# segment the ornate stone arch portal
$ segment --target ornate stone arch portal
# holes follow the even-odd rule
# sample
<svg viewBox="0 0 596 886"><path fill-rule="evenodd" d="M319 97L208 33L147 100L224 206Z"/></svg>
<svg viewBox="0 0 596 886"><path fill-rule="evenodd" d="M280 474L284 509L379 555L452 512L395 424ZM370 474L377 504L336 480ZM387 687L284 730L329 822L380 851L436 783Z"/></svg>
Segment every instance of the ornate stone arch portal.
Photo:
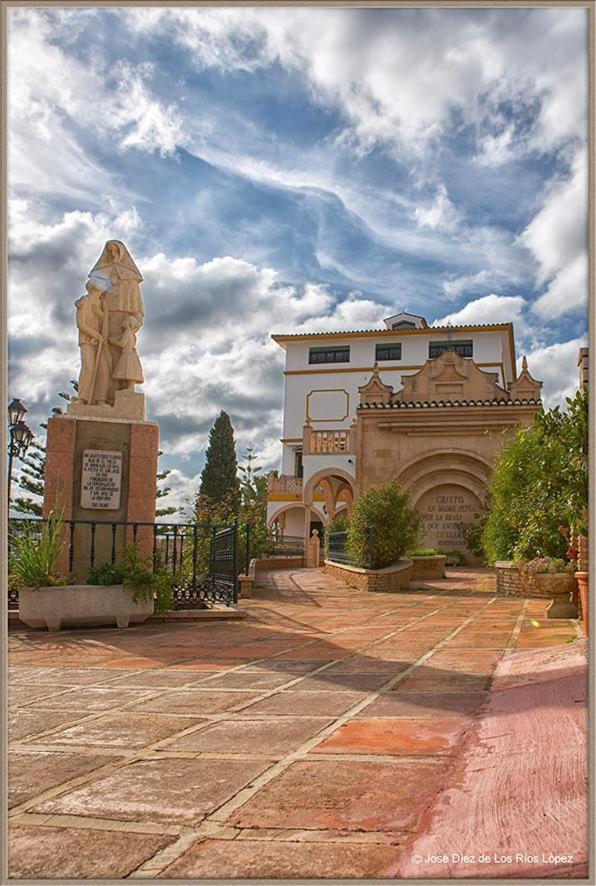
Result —
<svg viewBox="0 0 596 886"><path fill-rule="evenodd" d="M475 522L481 514L487 498L487 491L491 468L489 462L477 454L442 450L424 454L403 468L398 475L399 482L409 489L412 503L417 507L423 520L424 532L424 546L440 550L458 550L465 554L472 562L475 558L467 547L465 526Z"/></svg>

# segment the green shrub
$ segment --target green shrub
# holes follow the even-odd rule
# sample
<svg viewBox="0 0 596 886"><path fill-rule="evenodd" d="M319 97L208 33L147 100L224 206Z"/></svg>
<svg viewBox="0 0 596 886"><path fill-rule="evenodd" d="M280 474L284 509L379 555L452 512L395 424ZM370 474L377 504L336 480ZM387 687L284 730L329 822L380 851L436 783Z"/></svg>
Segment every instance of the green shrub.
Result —
<svg viewBox="0 0 596 886"><path fill-rule="evenodd" d="M433 549L424 549L418 550L406 553L408 557L425 557L436 556L438 552Z"/></svg>
<svg viewBox="0 0 596 886"><path fill-rule="evenodd" d="M155 611L159 613L171 609L173 604L173 590L174 576L164 568L158 568L153 572L151 556L142 558L135 544L130 544L125 548L122 562L89 567L87 580L88 584L109 585L121 584L131 589L134 601L141 599L148 600L153 597L155 601Z"/></svg>
<svg viewBox="0 0 596 886"><path fill-rule="evenodd" d="M418 511L410 504L408 493L392 480L374 487L355 502L349 523L347 539L347 550L355 566L379 569L392 565L402 558L406 551L415 547L421 528L421 520ZM369 543L369 528L372 534Z"/></svg>
<svg viewBox="0 0 596 886"><path fill-rule="evenodd" d="M447 557L456 561L456 565L460 566L465 565L466 561L465 557L460 551L456 550L443 550L438 552L441 555Z"/></svg>
<svg viewBox="0 0 596 886"><path fill-rule="evenodd" d="M67 579L57 573L57 562L65 547L65 527L60 515L52 513L47 521L41 524L39 530L31 524L19 525L11 532L9 569L11 586L24 587L34 589L45 587L67 585Z"/></svg>

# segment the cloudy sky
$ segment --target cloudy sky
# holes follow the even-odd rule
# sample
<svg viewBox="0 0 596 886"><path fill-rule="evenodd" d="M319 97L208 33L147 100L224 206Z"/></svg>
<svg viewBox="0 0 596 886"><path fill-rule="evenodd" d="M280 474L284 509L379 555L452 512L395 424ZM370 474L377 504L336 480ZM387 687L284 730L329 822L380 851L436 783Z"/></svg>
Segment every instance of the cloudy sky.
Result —
<svg viewBox="0 0 596 886"><path fill-rule="evenodd" d="M434 321L515 323L518 354L527 353L532 374L544 380L547 403L560 402L577 384L576 356L587 329L587 9L474 9L173 8L9 9L10 393L26 402L34 429L79 370L73 305L107 238L123 239L142 271L146 321L139 340L150 416L161 424L162 465L170 467L177 500L191 495L201 468L209 426L222 407L231 414L241 452L252 442L266 467L278 466L281 417L283 352L269 339L272 332L369 328L403 307Z"/></svg>

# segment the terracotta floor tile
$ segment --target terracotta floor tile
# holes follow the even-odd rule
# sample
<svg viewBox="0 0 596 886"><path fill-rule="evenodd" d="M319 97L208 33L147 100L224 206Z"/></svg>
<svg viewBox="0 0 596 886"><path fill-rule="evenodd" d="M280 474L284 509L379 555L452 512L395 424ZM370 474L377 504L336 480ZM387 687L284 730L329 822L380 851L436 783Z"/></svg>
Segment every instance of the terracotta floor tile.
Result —
<svg viewBox="0 0 596 886"><path fill-rule="evenodd" d="M284 755L297 748L307 740L313 737L330 722L330 718L311 718L303 717L295 720L254 720L242 719L221 721L206 728L175 740L170 747L171 750L184 750L225 754L245 753L263 756L273 755L277 756Z"/></svg>
<svg viewBox="0 0 596 886"><path fill-rule="evenodd" d="M204 677L201 681L200 686L207 688L223 688L230 689L239 688L267 690L275 688L284 684L298 676L297 674L287 673L276 673L252 671L243 671L237 672L233 672L205 680Z"/></svg>
<svg viewBox="0 0 596 886"><path fill-rule="evenodd" d="M65 728L45 739L46 743L50 745L104 747L120 749L137 749L154 743L200 722L200 718L195 719L186 717L166 716L157 716L139 713L122 713L118 714L107 714L95 719Z"/></svg>
<svg viewBox="0 0 596 886"><path fill-rule="evenodd" d="M147 859L175 840L175 836L86 829L42 827L21 825L11 827L9 841L9 877L17 879L52 880L57 878L62 879L120 878L125 877Z"/></svg>
<svg viewBox="0 0 596 886"><path fill-rule="evenodd" d="M254 703L237 715L239 717L247 717L264 715L269 716L279 715L300 717L309 716L339 716L365 697L365 693L351 692L327 692L307 691L297 692L288 690L276 694L266 699Z"/></svg>
<svg viewBox="0 0 596 886"><path fill-rule="evenodd" d="M475 712L486 701L487 693L483 692L476 693L470 692L459 693L443 692L423 692L419 693L407 692L391 692L383 694L355 715L356 719L368 719L380 717L431 718L443 718L449 716L467 716Z"/></svg>
<svg viewBox="0 0 596 886"><path fill-rule="evenodd" d="M234 707L239 704L259 697L260 692L209 691L198 689L179 689L146 701L142 701L134 707L134 711L151 712L208 715L222 712Z"/></svg>
<svg viewBox="0 0 596 886"><path fill-rule="evenodd" d="M151 759L132 763L103 778L34 807L35 812L75 815L86 817L113 818L125 821L153 821L165 823L198 823L210 812L228 799L264 770L268 764L261 761L248 761L184 759Z"/></svg>
<svg viewBox="0 0 596 886"><path fill-rule="evenodd" d="M407 676L393 687L393 691L406 692L440 691L459 692L467 691L474 692L484 691L490 687L491 678L487 675L469 675L465 673L457 673L437 674L426 672L418 674L415 670L411 675Z"/></svg>
<svg viewBox="0 0 596 886"><path fill-rule="evenodd" d="M306 677L291 687L291 691L301 692L306 691L336 691L369 692L377 690L389 679L386 673L370 674L342 674L326 670L311 677Z"/></svg>
<svg viewBox="0 0 596 886"><path fill-rule="evenodd" d="M276 779L268 784L229 818L228 824L243 827L265 827L314 829L325 828L365 831L404 831L413 829L419 821L429 801L441 784L444 771L444 763L387 763L340 761L302 761L293 764Z"/></svg>
<svg viewBox="0 0 596 886"><path fill-rule="evenodd" d="M11 808L35 797L49 789L120 759L119 757L95 756L84 754L72 754L65 752L30 752L15 750L8 752L8 806Z"/></svg>
<svg viewBox="0 0 596 886"><path fill-rule="evenodd" d="M430 718L413 719L381 719L355 720L347 723L331 736L312 749L312 753L382 754L414 756L443 756L453 753L458 742L469 725L469 718Z"/></svg>
<svg viewBox="0 0 596 886"><path fill-rule="evenodd" d="M81 714L74 711L55 711L37 710L28 707L8 709L8 737L10 741L18 741L48 730L54 729L80 719Z"/></svg>
<svg viewBox="0 0 596 886"><path fill-rule="evenodd" d="M81 688L71 688L67 691L57 696L51 696L44 699L38 699L35 703L35 709L74 711L80 711L82 716L87 713L106 711L141 700L149 694L146 690L118 688L108 686L96 687L85 686Z"/></svg>
<svg viewBox="0 0 596 886"><path fill-rule="evenodd" d="M393 845L373 844L360 844L342 842L330 843L247 840L205 840L194 844L178 859L166 868L159 876L168 878L277 879L345 879L382 877L396 862L400 854L399 848Z"/></svg>

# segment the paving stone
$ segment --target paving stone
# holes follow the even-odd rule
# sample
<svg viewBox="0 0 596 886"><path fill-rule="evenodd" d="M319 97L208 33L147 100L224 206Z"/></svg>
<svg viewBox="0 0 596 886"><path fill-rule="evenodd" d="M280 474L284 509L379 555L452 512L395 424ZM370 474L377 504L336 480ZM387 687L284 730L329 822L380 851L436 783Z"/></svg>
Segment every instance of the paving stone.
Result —
<svg viewBox="0 0 596 886"><path fill-rule="evenodd" d="M201 723L201 719L171 716L158 716L146 714L119 713L121 714L107 714L101 717L60 730L45 740L47 744L61 745L109 747L121 749L136 749L152 744L189 727Z"/></svg>
<svg viewBox="0 0 596 886"><path fill-rule="evenodd" d="M366 719L382 717L429 718L463 715L467 716L477 711L486 700L487 692L472 693L428 692L417 693L397 692L391 691L383 694L355 715L355 719Z"/></svg>
<svg viewBox="0 0 596 886"><path fill-rule="evenodd" d="M378 844L358 844L345 842L313 843L280 841L270 842L259 840L213 840L209 839L194 844L178 859L162 871L160 876L170 878L281 879L307 878L311 879L370 878L381 877L399 859L400 851L397 846Z"/></svg>
<svg viewBox="0 0 596 886"><path fill-rule="evenodd" d="M55 686L51 687L45 686L38 686L27 682L14 685L9 685L8 698L8 703L10 707L15 708L25 706L63 692L68 688L64 686ZM41 707L37 703L35 707Z"/></svg>
<svg viewBox="0 0 596 886"><path fill-rule="evenodd" d="M370 656L362 655L356 655L345 660L334 664L324 672L328 674L385 674L388 681L393 676L406 669L410 666L410 662L400 662L394 661L390 662L376 658L376 653L371 652Z"/></svg>
<svg viewBox="0 0 596 886"><path fill-rule="evenodd" d="M316 747L310 752L315 753L381 754L415 756L442 756L451 754L471 722L469 718L457 717L458 718L382 719L366 719L350 721Z"/></svg>
<svg viewBox="0 0 596 886"><path fill-rule="evenodd" d="M35 797L49 789L60 785L74 778L121 759L116 756L97 756L85 754L73 754L65 752L55 752L10 750L8 756L8 806L11 808Z"/></svg>
<svg viewBox="0 0 596 886"><path fill-rule="evenodd" d="M112 774L33 807L34 812L74 815L86 817L116 819L124 821L151 821L165 823L198 823L209 813L226 801L270 765L263 761L251 761L183 759L149 759L135 762L119 769Z"/></svg>
<svg viewBox="0 0 596 886"><path fill-rule="evenodd" d="M340 715L367 696L363 693L353 692L322 692L310 691L296 692L287 690L255 703L236 715L238 717L250 717L256 715L277 715L303 717L308 716L324 716L335 717Z"/></svg>
<svg viewBox="0 0 596 886"><path fill-rule="evenodd" d="M57 728L81 718L81 714L76 712L36 710L29 707L24 708L9 708L8 715L8 733L9 741L18 741L34 735L38 733Z"/></svg>
<svg viewBox="0 0 596 886"><path fill-rule="evenodd" d="M127 688L175 688L189 683L196 682L197 678L194 674L189 674L179 671L173 671L169 669L148 669L139 671L128 671L122 676L110 682L109 686L124 686Z"/></svg>
<svg viewBox="0 0 596 886"><path fill-rule="evenodd" d="M433 692L442 690L450 692L461 692L466 691L477 692L489 689L491 680L490 676L484 675L470 675L463 673L456 673L437 675L427 672L419 674L415 671L393 687L393 691L418 692L428 691Z"/></svg>
<svg viewBox="0 0 596 886"><path fill-rule="evenodd" d="M219 688L234 689L232 688L260 689L264 690L278 687L299 676L293 673L247 671L243 670L237 673L234 672L205 680L201 680L201 686L208 688Z"/></svg>
<svg viewBox="0 0 596 886"><path fill-rule="evenodd" d="M134 707L135 711L209 715L225 711L242 703L247 703L260 696L259 692L210 691L198 689L180 689L140 703Z"/></svg>
<svg viewBox="0 0 596 886"><path fill-rule="evenodd" d="M326 670L319 674L305 678L291 687L291 691L336 691L371 692L378 689L388 681L387 673L371 674L346 674L330 673Z"/></svg>
<svg viewBox="0 0 596 886"><path fill-rule="evenodd" d="M257 794L230 816L228 824L243 827L265 827L314 829L323 828L363 831L403 831L415 828L429 802L441 785L444 772L444 762L401 763L340 761L301 761L293 764L277 778L262 788Z"/></svg>
<svg viewBox="0 0 596 886"><path fill-rule="evenodd" d="M51 696L35 702L36 709L66 710L81 711L81 716L87 713L106 711L141 700L149 694L144 690L104 687L87 687L75 688L58 696Z"/></svg>
<svg viewBox="0 0 596 886"><path fill-rule="evenodd" d="M53 668L44 673L42 668L35 678L35 683L40 683L55 684L67 686L82 685L100 683L113 679L116 675L113 671L102 668Z"/></svg>
<svg viewBox="0 0 596 886"><path fill-rule="evenodd" d="M102 830L13 825L10 830L8 857L9 877L17 879L32 879L36 880L109 878L118 879L126 876L146 860L175 840L176 836L155 834L129 833Z"/></svg>
<svg viewBox="0 0 596 886"><path fill-rule="evenodd" d="M297 748L307 740L313 737L322 729L331 722L331 718L308 718L304 717L292 721L284 720L225 720L207 727L203 730L178 738L171 744L170 749L227 754L238 753L279 756L284 755Z"/></svg>

